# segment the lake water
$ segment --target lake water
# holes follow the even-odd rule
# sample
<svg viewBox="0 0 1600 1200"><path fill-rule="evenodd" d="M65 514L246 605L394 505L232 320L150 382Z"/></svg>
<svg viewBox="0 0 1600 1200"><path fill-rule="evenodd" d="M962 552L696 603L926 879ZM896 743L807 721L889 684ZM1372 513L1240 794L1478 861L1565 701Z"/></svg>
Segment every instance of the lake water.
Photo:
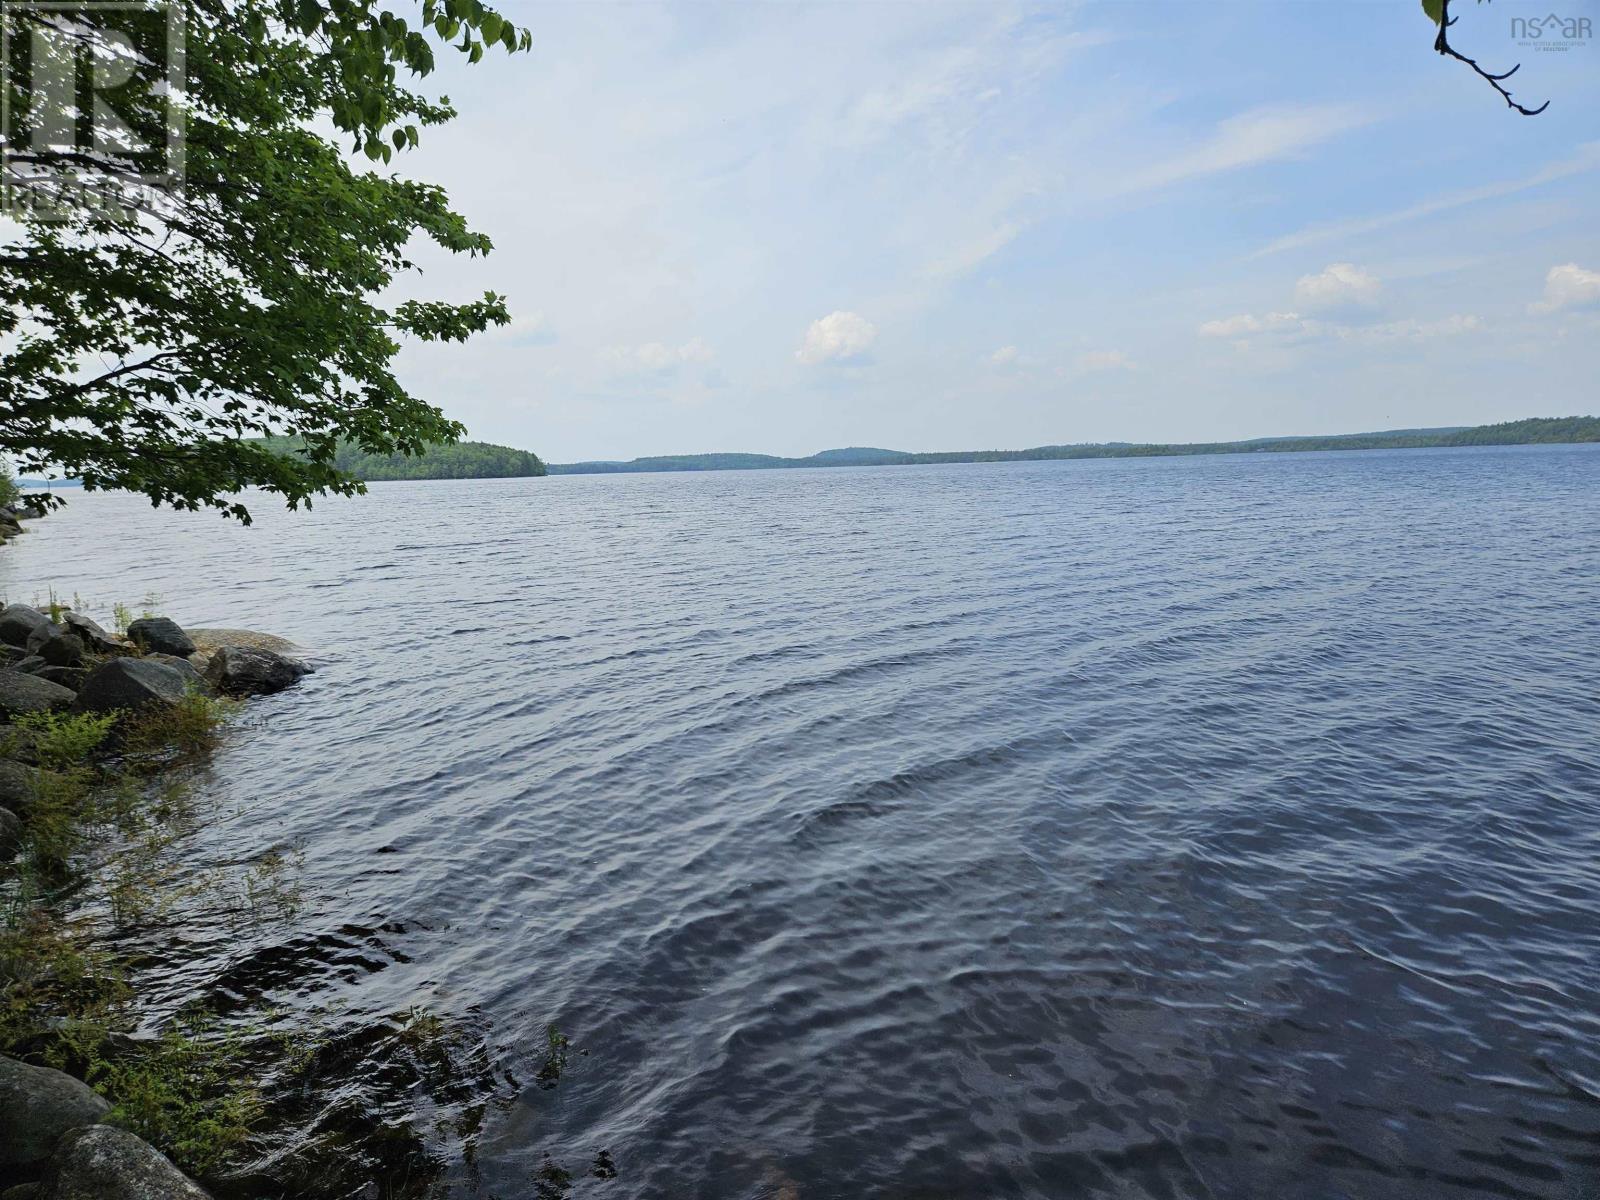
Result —
<svg viewBox="0 0 1600 1200"><path fill-rule="evenodd" d="M322 669L293 691L253 703L211 773L223 814L184 849L197 867L298 846L305 903L294 920L238 933L195 917L182 939L151 935L156 1004L272 1005L336 1028L302 1136L352 1120L364 1104L423 1128L451 1195L741 1198L988 1197L1593 1197L1600 1194L1600 447L1537 447L393 484L295 516L260 498L255 527L156 511L132 496L83 496L0 554L0 590L14 600L76 591L103 608L156 591L179 622L263 628L316 649ZM443 1081L373 1053L411 1006L425 1006L459 1032ZM329 1178L350 1196L378 1196L355 1149ZM541 1079L551 1023L572 1041L564 1073Z"/></svg>

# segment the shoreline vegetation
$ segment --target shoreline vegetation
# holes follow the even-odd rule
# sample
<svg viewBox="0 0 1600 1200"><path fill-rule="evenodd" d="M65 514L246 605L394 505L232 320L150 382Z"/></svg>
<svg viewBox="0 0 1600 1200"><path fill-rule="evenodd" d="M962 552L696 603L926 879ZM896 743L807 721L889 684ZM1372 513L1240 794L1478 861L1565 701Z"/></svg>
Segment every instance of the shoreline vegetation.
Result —
<svg viewBox="0 0 1600 1200"><path fill-rule="evenodd" d="M1576 416L1558 418L1536 418L1475 427L1450 427L1320 436L1264 438L1229 442L1170 444L1100 443L1042 446L1029 449L916 453L863 447L826 450L802 459L748 453L719 453L647 457L624 461L601 460L547 465L552 475L909 465L1270 453L1600 442L1600 417Z"/></svg>
<svg viewBox="0 0 1600 1200"><path fill-rule="evenodd" d="M115 633L51 595L49 602L0 606L0 1175L23 1186L17 1197L72 1200L88 1195L137 1196L144 1200L196 1200L207 1195L185 1175L220 1178L237 1165L265 1114L264 1081L311 1054L312 1042L265 1020L226 1021L197 996L152 1035L140 994L141 973L155 967L139 940L171 927L179 913L201 909L239 928L292 915L297 905L290 852L275 846L235 866L188 870L176 851L208 815L197 783L245 697L280 691L311 671L281 639L235 631L184 630L168 618L115 605Z"/></svg>
<svg viewBox="0 0 1600 1200"><path fill-rule="evenodd" d="M292 843L248 846L222 861L196 863L192 842L207 827L235 816L210 794L211 759L244 718L248 699L290 688L314 670L291 641L246 629L180 627L151 595L138 608L51 595L0 598L0 1194L11 1200L310 1200L330 1195L380 1194L388 1200L423 1200L456 1163L471 1163L489 1109L511 1102L509 1067L471 1016L440 1015L421 1002L397 1013L280 1000L284 979L274 951L316 903L300 884L301 847ZM242 946L259 946L227 968L227 985L203 984L174 998L169 977L198 963L187 932L221 925ZM537 1086L556 1087L566 1057L566 1039L552 1026ZM0 539L30 530L49 511L0 504ZM418 1105L454 1114L447 1128L417 1121ZM0 470L0 493L16 502L19 494ZM108 612L109 631L87 614Z"/></svg>

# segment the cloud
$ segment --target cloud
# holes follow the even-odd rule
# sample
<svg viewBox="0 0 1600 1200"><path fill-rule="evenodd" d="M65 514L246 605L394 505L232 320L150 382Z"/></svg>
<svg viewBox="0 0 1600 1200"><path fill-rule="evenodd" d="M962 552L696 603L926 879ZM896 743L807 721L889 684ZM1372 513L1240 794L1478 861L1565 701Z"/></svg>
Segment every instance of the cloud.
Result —
<svg viewBox="0 0 1600 1200"><path fill-rule="evenodd" d="M1546 276L1543 300L1532 305L1532 311L1539 313L1552 313L1564 310L1593 308L1600 305L1600 272L1581 267L1574 262L1551 267Z"/></svg>
<svg viewBox="0 0 1600 1200"><path fill-rule="evenodd" d="M1227 338L1241 338L1258 334L1301 329L1304 323L1300 314L1292 312L1274 312L1260 316L1244 314L1202 323L1198 328L1201 336Z"/></svg>
<svg viewBox="0 0 1600 1200"><path fill-rule="evenodd" d="M1373 121L1371 113L1350 104L1257 108L1220 121L1212 135L1196 146L1132 175L1126 191L1147 191L1191 179L1292 157L1322 141Z"/></svg>
<svg viewBox="0 0 1600 1200"><path fill-rule="evenodd" d="M615 371L623 373L670 374L683 365L708 364L716 357L703 339L696 337L678 346L672 346L659 342L652 342L630 347L609 347L601 352L601 361Z"/></svg>
<svg viewBox="0 0 1600 1200"><path fill-rule="evenodd" d="M1369 308L1377 303L1382 286L1378 277L1350 263L1334 263L1318 274L1304 276L1298 280L1295 289L1295 299L1300 306L1315 311L1330 312L1356 308Z"/></svg>
<svg viewBox="0 0 1600 1200"><path fill-rule="evenodd" d="M1019 357L1019 349L1014 345L1008 345L996 349L989 358L990 363L997 366L1007 366L1016 364Z"/></svg>
<svg viewBox="0 0 1600 1200"><path fill-rule="evenodd" d="M1452 193L1385 214L1309 227L1276 239L1250 256L1254 258L1329 240L1344 240L1486 200L1501 198L1565 178L1600 168L1600 140L1583 144L1572 157L1554 162L1526 177L1498 182Z"/></svg>
<svg viewBox="0 0 1600 1200"><path fill-rule="evenodd" d="M813 365L829 362L842 362L860 358L870 349L876 339L877 331L873 324L857 313L846 311L836 311L812 322L801 346L796 352L796 357L802 364Z"/></svg>
<svg viewBox="0 0 1600 1200"><path fill-rule="evenodd" d="M513 319L509 325L497 327L488 335L501 344L518 347L544 346L554 344L558 339L548 322L544 313L540 311Z"/></svg>
<svg viewBox="0 0 1600 1200"><path fill-rule="evenodd" d="M1077 357L1076 365L1079 370L1086 371L1137 370L1136 365L1126 354L1118 350L1084 352Z"/></svg>
<svg viewBox="0 0 1600 1200"><path fill-rule="evenodd" d="M1356 323L1305 316L1295 312L1275 312L1262 315L1244 314L1203 323L1198 330L1202 336L1227 339L1243 349L1261 341L1285 345L1317 340L1350 342L1371 345L1427 341L1479 331L1484 328L1482 319L1472 314L1454 314L1431 320L1408 318L1376 323Z"/></svg>

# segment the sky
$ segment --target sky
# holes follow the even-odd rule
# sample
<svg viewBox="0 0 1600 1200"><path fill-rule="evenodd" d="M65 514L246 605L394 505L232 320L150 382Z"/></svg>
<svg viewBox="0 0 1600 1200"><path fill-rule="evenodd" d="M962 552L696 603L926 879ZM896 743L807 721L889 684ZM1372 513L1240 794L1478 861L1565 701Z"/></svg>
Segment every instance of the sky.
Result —
<svg viewBox="0 0 1600 1200"><path fill-rule="evenodd" d="M448 95L461 114L393 168L446 186L455 204L497 247L488 258L459 259L423 246L400 294L466 300L490 290L506 295L516 321L463 345L405 347L401 381L469 426L470 436L534 450L553 462L723 450L799 455L850 444L940 451L1096 441L1184 441L1374 430L1600 412L1600 35L1553 50L1516 35L1514 20L1549 15L1549 1L1458 4L1453 43L1494 70L1524 64L1511 82L1519 100L1551 103L1540 117L1518 117L1469 68L1431 53L1433 29L1416 2L941 3L516 4L501 10L533 31L534 51L468 66L449 53L425 87ZM1600 25L1597 0L1561 0L1560 13Z"/></svg>

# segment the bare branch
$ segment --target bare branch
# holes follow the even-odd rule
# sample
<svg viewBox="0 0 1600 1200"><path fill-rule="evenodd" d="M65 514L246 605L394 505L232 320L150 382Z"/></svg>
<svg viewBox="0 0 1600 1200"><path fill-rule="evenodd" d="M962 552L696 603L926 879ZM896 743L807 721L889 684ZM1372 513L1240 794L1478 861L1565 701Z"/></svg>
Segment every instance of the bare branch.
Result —
<svg viewBox="0 0 1600 1200"><path fill-rule="evenodd" d="M1530 109L1515 101L1510 92L1501 82L1511 77L1520 67L1520 63L1502 73L1492 73L1484 69L1473 59L1454 49L1448 42L1448 30L1456 21L1449 16L1449 0L1441 0L1441 18L1434 48L1439 54L1453 58L1466 64L1491 85L1505 100L1509 107L1524 116L1535 116L1547 109L1550 101L1546 101L1537 108Z"/></svg>

